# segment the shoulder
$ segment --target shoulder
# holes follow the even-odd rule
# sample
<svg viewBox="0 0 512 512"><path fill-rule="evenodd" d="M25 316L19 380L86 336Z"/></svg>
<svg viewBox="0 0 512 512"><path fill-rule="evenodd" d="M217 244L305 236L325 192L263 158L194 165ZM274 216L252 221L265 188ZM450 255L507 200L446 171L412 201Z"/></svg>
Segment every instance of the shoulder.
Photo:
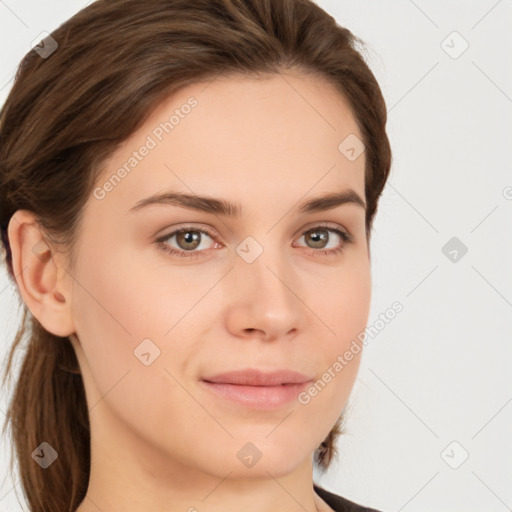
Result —
<svg viewBox="0 0 512 512"><path fill-rule="evenodd" d="M337 512L382 512L372 508L368 508L353 502L343 497L330 492L315 484L314 487L315 492L328 504L331 508Z"/></svg>

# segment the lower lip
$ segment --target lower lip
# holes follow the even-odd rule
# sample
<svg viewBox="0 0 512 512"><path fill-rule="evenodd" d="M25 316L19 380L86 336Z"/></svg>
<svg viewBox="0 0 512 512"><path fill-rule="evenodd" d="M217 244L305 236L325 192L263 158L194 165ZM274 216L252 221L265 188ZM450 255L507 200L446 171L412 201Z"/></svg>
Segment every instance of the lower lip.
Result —
<svg viewBox="0 0 512 512"><path fill-rule="evenodd" d="M238 385L223 383L214 383L205 381L201 381L203 385L218 396L250 408L266 410L279 408L297 399L297 395L309 385L311 381L298 384L288 384L276 386L254 386Z"/></svg>

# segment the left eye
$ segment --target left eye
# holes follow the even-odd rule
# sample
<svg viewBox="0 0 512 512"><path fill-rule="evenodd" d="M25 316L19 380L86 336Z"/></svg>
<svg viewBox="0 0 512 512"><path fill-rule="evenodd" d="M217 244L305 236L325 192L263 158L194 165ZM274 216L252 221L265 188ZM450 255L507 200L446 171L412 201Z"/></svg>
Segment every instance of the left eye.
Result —
<svg viewBox="0 0 512 512"><path fill-rule="evenodd" d="M155 241L161 249L170 254L182 257L198 257L203 254L209 249L197 250L203 242L202 238L205 236L215 241L214 235L208 231L204 229L189 227L183 227L159 238ZM314 255L322 254L329 255L342 252L345 244L352 242L352 237L346 232L339 229L327 226L317 226L304 232L300 238L304 238L317 246L311 248ZM326 248L324 244L330 241L331 236L330 233L334 233L341 241L341 245L338 243L334 248ZM175 237L178 248L170 246L165 242L172 239ZM223 247L216 242L215 242L218 247Z"/></svg>
<svg viewBox="0 0 512 512"><path fill-rule="evenodd" d="M318 226L306 231L301 237L313 244L318 244L313 249L313 253L316 254L320 253L326 255L328 255L342 252L346 243L350 243L352 240L351 236L346 232L338 229L326 226ZM330 240L331 236L331 233L333 233L342 240L341 247L339 243L332 248L326 248L323 244Z"/></svg>

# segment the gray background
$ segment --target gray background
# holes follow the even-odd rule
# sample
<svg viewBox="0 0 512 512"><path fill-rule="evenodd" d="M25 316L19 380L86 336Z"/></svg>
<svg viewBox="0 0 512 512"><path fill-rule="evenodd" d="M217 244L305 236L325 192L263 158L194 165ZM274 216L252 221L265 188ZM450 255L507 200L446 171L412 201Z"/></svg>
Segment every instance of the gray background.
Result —
<svg viewBox="0 0 512 512"><path fill-rule="evenodd" d="M340 458L325 475L315 474L318 482L333 492L384 511L504 511L512 508L512 454L510 438L512 423L512 321L512 127L512 0L493 1L318 0L318 4L368 44L367 59L384 92L389 112L388 130L394 154L393 169L380 203L372 241L373 292L369 326L398 299L405 309L367 342L359 375L349 402L349 432L339 443ZM18 62L44 30L49 32L87 4L82 1L37 1L0 0L0 105L6 100ZM7 280L5 268L0 269L0 357L4 358L19 321L17 300ZM7 472L8 441L3 437L0 446L0 511L23 511L16 498L19 478L12 481ZM3 390L0 405L0 421L4 419L8 390ZM455 236L455 246L442 247ZM462 255L461 242L469 249Z"/></svg>

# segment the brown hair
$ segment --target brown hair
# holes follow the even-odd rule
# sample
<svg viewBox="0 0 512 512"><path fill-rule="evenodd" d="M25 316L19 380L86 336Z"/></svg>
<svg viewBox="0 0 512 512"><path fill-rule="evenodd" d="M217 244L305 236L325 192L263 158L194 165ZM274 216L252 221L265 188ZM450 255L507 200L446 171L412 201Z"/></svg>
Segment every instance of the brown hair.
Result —
<svg viewBox="0 0 512 512"><path fill-rule="evenodd" d="M73 272L73 247L77 238L81 214L107 157L144 122L155 107L171 93L188 84L234 73L255 76L293 69L327 78L347 100L362 134L365 147L366 230L368 241L378 201L390 172L391 152L385 129L387 114L384 99L376 79L356 46L365 44L311 0L99 0L83 9L50 34L59 46L47 59L31 49L20 62L13 86L0 115L0 226L6 262L11 280L15 281L7 232L8 221L18 208L33 211L53 244L61 246L71 255L69 272ZM87 492L90 468L90 431L85 391L75 353L68 338L56 336L46 331L23 303L23 319L8 357L3 383L12 369L14 352L27 332L27 344L4 427L11 421L13 444L17 454L22 486L32 512L75 511ZM335 442L341 431L341 417L315 453L315 463L324 471L336 454ZM31 458L31 454L42 441L59 448L59 460L43 471Z"/></svg>

